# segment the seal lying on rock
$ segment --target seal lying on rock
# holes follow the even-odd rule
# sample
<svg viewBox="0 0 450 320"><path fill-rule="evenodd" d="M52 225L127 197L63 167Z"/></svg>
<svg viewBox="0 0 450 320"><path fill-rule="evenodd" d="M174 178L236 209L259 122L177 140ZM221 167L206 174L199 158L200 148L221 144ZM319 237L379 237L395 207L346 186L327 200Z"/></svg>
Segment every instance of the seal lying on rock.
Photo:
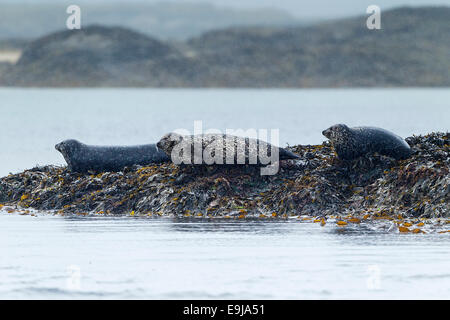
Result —
<svg viewBox="0 0 450 320"><path fill-rule="evenodd" d="M410 146L400 137L384 129L373 127L360 127L350 128L343 124L337 124L322 132L324 136L329 139L334 147L339 158L345 160L352 160L369 153L379 153L379 154L391 157L397 160L401 159L405 159L411 156L412 152Z"/></svg>
<svg viewBox="0 0 450 320"><path fill-rule="evenodd" d="M76 172L86 172L90 170L97 171L121 171L125 166L140 165L149 165L149 164L166 162L170 160L163 151L159 150L155 144L132 146L92 146L84 144L76 140L65 140L55 146L56 150L62 153L68 165L69 170Z"/></svg>
<svg viewBox="0 0 450 320"><path fill-rule="evenodd" d="M157 144L158 148L164 151L169 158L176 164L219 165L227 164L234 165L244 165L246 164L262 166L275 163L280 160L295 159L299 159L300 157L289 151L282 148L279 148L261 140L222 134L189 135L183 136L175 133L168 133Z"/></svg>

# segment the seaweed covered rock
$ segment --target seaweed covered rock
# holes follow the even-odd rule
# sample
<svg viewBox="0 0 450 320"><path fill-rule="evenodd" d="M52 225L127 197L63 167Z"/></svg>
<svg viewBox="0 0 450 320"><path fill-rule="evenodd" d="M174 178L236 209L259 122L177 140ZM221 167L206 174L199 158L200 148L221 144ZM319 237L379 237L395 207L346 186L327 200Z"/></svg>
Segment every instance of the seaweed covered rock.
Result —
<svg viewBox="0 0 450 320"><path fill-rule="evenodd" d="M342 161L337 158L331 145L327 142L314 146L295 146L288 149L304 160L288 160L281 163L280 173L272 176L261 176L258 168L250 166L217 166L179 167L169 163L145 167L135 166L126 168L123 172L113 172L82 174L69 172L67 168L53 166L39 167L0 179L0 204L43 210L55 210L60 213L86 213L194 216L243 217L287 216L296 215L326 216L335 215L390 215L414 217L450 217L450 147L449 134L435 133L425 136L414 136L407 139L413 150L411 159L397 161L388 157L372 154L350 161Z"/></svg>

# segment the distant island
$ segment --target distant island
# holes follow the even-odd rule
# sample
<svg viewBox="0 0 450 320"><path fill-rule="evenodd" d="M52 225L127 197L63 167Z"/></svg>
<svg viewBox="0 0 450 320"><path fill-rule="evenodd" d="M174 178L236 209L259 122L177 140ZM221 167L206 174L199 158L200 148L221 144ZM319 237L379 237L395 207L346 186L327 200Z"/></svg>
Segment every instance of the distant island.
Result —
<svg viewBox="0 0 450 320"><path fill-rule="evenodd" d="M324 22L308 26L291 26L237 27L211 31L185 41L162 41L126 28L91 25L78 30L56 32L30 42L24 49L17 63L0 63L0 86L62 87L246 87L257 88L272 87L289 88L312 87L443 87L450 86L450 7L398 8L382 13L382 30L370 30L366 28L366 16Z"/></svg>

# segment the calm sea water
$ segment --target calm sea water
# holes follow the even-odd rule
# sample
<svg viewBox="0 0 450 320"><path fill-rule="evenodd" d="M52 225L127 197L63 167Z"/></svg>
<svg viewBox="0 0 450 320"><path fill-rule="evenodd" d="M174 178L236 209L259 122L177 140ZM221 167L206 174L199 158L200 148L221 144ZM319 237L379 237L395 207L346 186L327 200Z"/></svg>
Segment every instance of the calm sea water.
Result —
<svg viewBox="0 0 450 320"><path fill-rule="evenodd" d="M33 298L166 299L370 299L401 298L450 299L450 238L446 235L406 235L377 231L365 226L342 229L330 224L322 227L317 224L302 222L203 221L135 218L67 218L44 215L37 217L0 213L0 232L0 298Z"/></svg>
<svg viewBox="0 0 450 320"><path fill-rule="evenodd" d="M295 221L287 222L223 221L90 217L80 218L59 217L42 213L35 216L10 214L3 210L0 214L0 298L65 298L242 299L366 299L407 298L450 299L450 239L447 234L405 235L374 229L369 225L342 229L331 224L321 227L316 224ZM280 129L280 145L322 143L321 130L335 123L342 122L351 126L362 125L382 126L402 136L448 130L450 126L450 89L362 90L151 90L147 89L69 90L0 89L0 176L40 164L63 164L63 159L53 146L65 138L76 138L88 144L137 144L155 142L163 134L177 128L193 129L193 120L202 120L204 128Z"/></svg>

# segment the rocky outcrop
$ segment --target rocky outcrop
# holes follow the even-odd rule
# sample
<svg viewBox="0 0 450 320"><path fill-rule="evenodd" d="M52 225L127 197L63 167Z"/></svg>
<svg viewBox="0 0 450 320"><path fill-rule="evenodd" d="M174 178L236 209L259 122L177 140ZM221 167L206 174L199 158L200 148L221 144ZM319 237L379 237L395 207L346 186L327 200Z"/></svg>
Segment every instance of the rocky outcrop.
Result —
<svg viewBox="0 0 450 320"><path fill-rule="evenodd" d="M351 161L338 161L329 142L314 146L296 146L289 149L304 159L284 162L277 176L260 176L260 168L220 166L181 168L170 163L146 167L131 167L121 172L112 172L84 174L71 173L64 167L49 166L36 168L0 179L0 202L5 205L42 210L53 210L62 214L85 214L90 213L183 216L247 217L292 216L301 215L318 216L343 215L379 217L383 216L424 217L433 218L450 216L450 134L435 133L425 136L416 136L406 139L415 151L411 159L400 161L374 154Z"/></svg>

